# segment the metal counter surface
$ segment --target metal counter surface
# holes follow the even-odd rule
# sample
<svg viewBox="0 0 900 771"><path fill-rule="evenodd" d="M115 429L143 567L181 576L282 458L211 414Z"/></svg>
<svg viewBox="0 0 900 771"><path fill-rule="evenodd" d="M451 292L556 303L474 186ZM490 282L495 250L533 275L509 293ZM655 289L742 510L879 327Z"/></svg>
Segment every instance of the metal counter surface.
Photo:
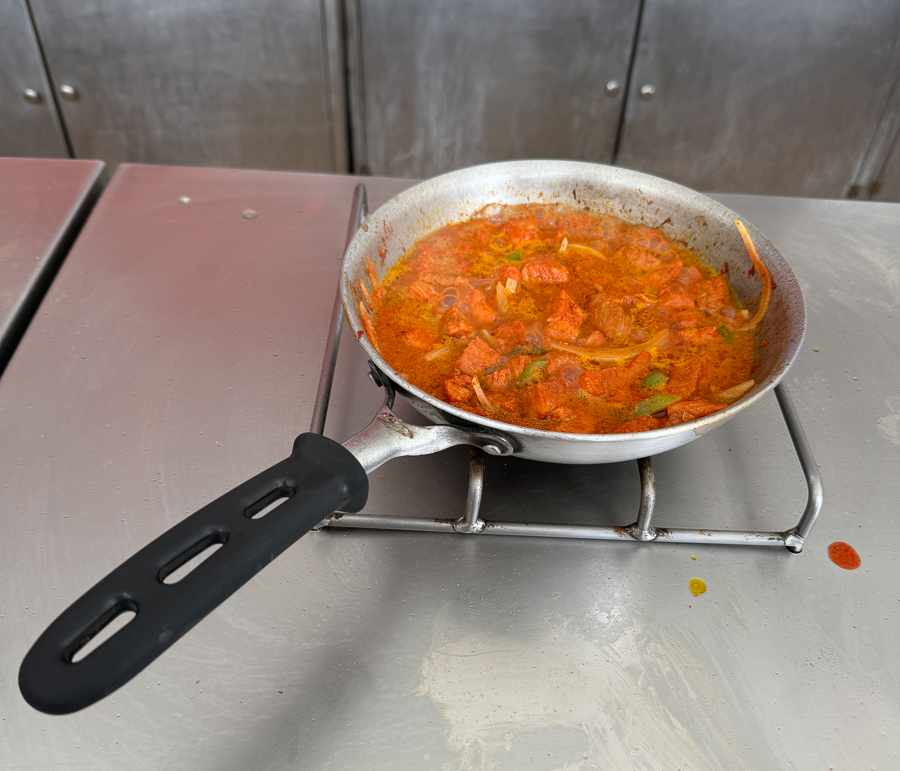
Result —
<svg viewBox="0 0 900 771"><path fill-rule="evenodd" d="M85 711L61 719L33 711L17 693L17 666L34 639L71 601L145 543L225 490L284 457L310 420L356 179L350 177L123 165L103 195L0 383L0 768L185 769L535 769L578 771L593 769L885 769L898 767L900 707L897 501L900 497L900 255L900 205L718 195L777 244L802 283L810 315L805 347L786 380L824 477L825 508L801 555L782 550L325 529L302 539L126 686ZM793 525L807 498L804 481L773 396L700 440L655 459L658 525L776 529ZM636 464L572 467L488 458L483 512L493 518L630 523L636 515L639 488ZM436 456L395 460L373 473L368 512L457 518L465 501L468 450L459 448ZM358 345L347 335L341 347L326 433L342 440L367 422L381 402ZM839 539L852 544L863 558L859 570L845 571L828 561L827 545ZM411 183L402 180L366 179L372 208ZM697 598L687 588L693 576L710 588Z"/></svg>
<svg viewBox="0 0 900 771"><path fill-rule="evenodd" d="M0 158L0 375L3 370L72 242L100 192L104 163L97 161L12 158Z"/></svg>

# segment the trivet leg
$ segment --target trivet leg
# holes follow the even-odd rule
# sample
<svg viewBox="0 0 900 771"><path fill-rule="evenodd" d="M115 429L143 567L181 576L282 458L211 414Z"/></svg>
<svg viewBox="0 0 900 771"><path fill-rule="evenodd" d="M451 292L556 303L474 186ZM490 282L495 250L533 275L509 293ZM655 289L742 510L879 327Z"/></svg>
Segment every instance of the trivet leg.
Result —
<svg viewBox="0 0 900 771"><path fill-rule="evenodd" d="M629 534L634 538L641 541L650 541L656 538L656 529L650 525L655 506L656 492L655 478L652 465L652 460L649 456L638 460L641 484L641 499L638 517L637 521L628 530Z"/></svg>
<svg viewBox="0 0 900 771"><path fill-rule="evenodd" d="M824 497L821 476L787 388L782 380L774 389L775 394L807 483L808 495L807 504L798 524L784 534L785 544L789 551L799 553L821 511Z"/></svg>
<svg viewBox="0 0 900 771"><path fill-rule="evenodd" d="M484 463L482 451L472 446L470 454L469 482L465 513L463 517L452 524L455 530L462 533L479 533L484 530L485 522L479 517L479 513L483 490L484 480Z"/></svg>

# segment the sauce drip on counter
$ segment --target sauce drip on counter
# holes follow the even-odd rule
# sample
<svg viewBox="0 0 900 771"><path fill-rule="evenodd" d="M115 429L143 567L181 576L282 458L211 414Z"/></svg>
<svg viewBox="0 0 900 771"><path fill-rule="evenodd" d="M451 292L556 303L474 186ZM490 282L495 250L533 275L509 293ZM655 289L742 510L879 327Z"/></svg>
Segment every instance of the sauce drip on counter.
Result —
<svg viewBox="0 0 900 771"><path fill-rule="evenodd" d="M832 542L828 547L828 555L830 560L839 567L848 570L854 570L860 567L861 563L861 558L855 549L847 543L840 541Z"/></svg>
<svg viewBox="0 0 900 771"><path fill-rule="evenodd" d="M706 584L701 578L693 578L688 582L689 589L693 596L698 596L704 593L708 589Z"/></svg>

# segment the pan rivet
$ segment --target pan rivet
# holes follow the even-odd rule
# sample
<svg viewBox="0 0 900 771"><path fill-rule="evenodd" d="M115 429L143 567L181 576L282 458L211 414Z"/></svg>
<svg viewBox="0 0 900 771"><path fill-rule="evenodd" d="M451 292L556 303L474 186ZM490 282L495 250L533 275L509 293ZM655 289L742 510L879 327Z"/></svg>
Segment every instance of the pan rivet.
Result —
<svg viewBox="0 0 900 771"><path fill-rule="evenodd" d="M497 446L493 444L487 444L482 447L483 451L489 454L498 456L502 454L502 450Z"/></svg>

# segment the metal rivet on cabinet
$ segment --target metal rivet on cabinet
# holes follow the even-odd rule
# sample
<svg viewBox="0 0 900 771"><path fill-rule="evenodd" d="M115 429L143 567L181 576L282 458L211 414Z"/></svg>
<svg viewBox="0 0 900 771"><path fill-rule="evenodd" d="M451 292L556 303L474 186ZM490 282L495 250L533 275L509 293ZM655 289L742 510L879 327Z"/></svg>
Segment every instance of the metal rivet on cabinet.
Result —
<svg viewBox="0 0 900 771"><path fill-rule="evenodd" d="M617 80L610 80L606 85L605 90L607 95L614 96L618 94L620 90L621 86L620 82Z"/></svg>
<svg viewBox="0 0 900 771"><path fill-rule="evenodd" d="M28 103L33 104L39 104L43 101L43 97L39 92L35 90L30 88L26 88L23 93L24 98Z"/></svg>
<svg viewBox="0 0 900 771"><path fill-rule="evenodd" d="M61 85L59 90L61 95L64 100L69 101L75 101L79 99L80 95L78 91L72 86L68 85Z"/></svg>
<svg viewBox="0 0 900 771"><path fill-rule="evenodd" d="M640 95L642 99L647 100L651 99L655 95L656 91L656 87L651 84L646 84L640 87Z"/></svg>

